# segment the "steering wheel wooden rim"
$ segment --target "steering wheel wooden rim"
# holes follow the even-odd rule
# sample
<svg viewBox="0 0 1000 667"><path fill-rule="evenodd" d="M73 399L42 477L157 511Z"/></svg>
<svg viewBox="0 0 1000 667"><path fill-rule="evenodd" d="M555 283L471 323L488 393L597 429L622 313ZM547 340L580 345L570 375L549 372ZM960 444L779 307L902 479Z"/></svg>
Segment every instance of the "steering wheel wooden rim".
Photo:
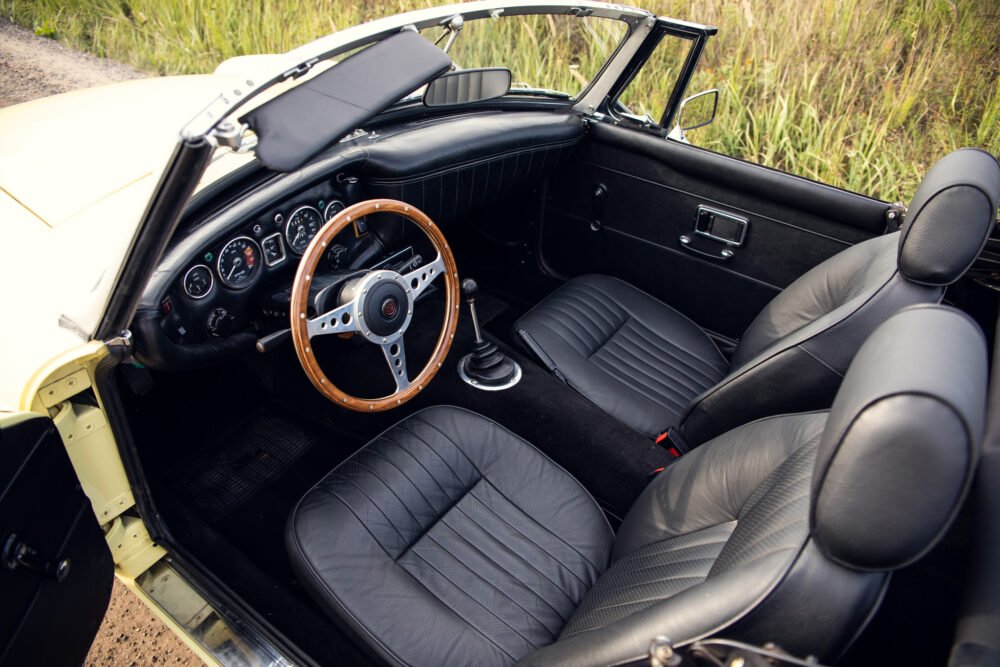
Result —
<svg viewBox="0 0 1000 667"><path fill-rule="evenodd" d="M393 199L373 199L357 203L341 211L323 226L303 253L293 282L290 306L290 326L295 352L307 376L318 391L331 401L354 411L377 412L392 409L410 400L423 390L438 372L451 347L458 321L460 305L458 272L454 257L442 232L426 214L411 205ZM352 299L325 313L310 318L308 313L310 284L320 261L337 235L363 217L377 213L394 213L417 225L429 239L437 253L435 260L405 274L385 270L370 272L358 281ZM346 393L336 386L321 369L314 353L310 338L327 333L361 335L371 342L381 345L398 390L380 398L361 398ZM432 355L420 373L411 381L407 376L403 336L409 324L416 298L439 274L444 275L446 302L444 321ZM386 336L377 335L364 321L365 305L364 298L369 285L383 283L406 291L408 312L400 330ZM400 381L399 367L406 382L405 387Z"/></svg>

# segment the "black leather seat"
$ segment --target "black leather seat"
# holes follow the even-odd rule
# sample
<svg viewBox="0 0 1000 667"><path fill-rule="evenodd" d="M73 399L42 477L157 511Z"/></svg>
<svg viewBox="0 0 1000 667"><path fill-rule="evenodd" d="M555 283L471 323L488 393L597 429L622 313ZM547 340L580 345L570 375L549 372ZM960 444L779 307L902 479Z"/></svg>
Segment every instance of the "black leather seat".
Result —
<svg viewBox="0 0 1000 667"><path fill-rule="evenodd" d="M678 647L708 635L759 643L773 641L795 654L834 658L872 615L892 570L918 559L941 537L960 507L974 471L984 423L987 348L979 328L965 315L939 305L911 308L891 318L863 345L830 411L770 417L737 428L692 451L656 478L636 501L615 537L593 499L571 476L523 440L481 416L454 407L429 408L399 423L334 470L304 497L289 519L286 544L299 579L331 617L348 628L383 661L399 665L606 665L641 661L655 635L669 636Z"/></svg>
<svg viewBox="0 0 1000 667"><path fill-rule="evenodd" d="M623 281L595 274L572 279L515 323L515 331L547 367L598 406L638 431L651 436L677 426L689 442L701 442L747 421L784 411L817 409L828 406L858 346L886 318L909 304L940 302L946 286L958 280L978 256L993 226L1000 192L1000 167L994 157L980 150L964 149L944 157L928 172L913 199L902 231L860 243L813 268L785 289L752 322L728 361L703 330L673 309Z"/></svg>

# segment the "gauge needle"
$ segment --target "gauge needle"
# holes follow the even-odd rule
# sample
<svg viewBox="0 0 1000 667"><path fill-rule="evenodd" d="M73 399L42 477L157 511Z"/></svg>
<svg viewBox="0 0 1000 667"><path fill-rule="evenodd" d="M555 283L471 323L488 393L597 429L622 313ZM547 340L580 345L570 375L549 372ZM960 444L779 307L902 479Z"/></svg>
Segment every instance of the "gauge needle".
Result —
<svg viewBox="0 0 1000 667"><path fill-rule="evenodd" d="M303 226L298 226L297 229L297 233L293 241L292 245L297 245L299 239L304 232L305 230Z"/></svg>
<svg viewBox="0 0 1000 667"><path fill-rule="evenodd" d="M240 266L242 264L242 260L236 257L232 268L227 276L227 280L231 280L233 274Z"/></svg>

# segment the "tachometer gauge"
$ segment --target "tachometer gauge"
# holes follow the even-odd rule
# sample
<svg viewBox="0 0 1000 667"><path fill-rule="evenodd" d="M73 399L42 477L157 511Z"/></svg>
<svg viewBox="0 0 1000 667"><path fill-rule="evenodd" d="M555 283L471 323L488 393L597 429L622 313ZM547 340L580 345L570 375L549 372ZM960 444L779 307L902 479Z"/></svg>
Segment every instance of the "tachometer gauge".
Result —
<svg viewBox="0 0 1000 667"><path fill-rule="evenodd" d="M196 265L188 270L183 277L183 288L186 294L193 299L201 299L207 296L211 291L214 285L214 277L209 267L204 265Z"/></svg>
<svg viewBox="0 0 1000 667"><path fill-rule="evenodd" d="M323 218L318 210L310 206L302 206L294 211L289 217L285 229L285 236L288 246L297 254L301 254L305 251L313 237L318 233L323 224Z"/></svg>
<svg viewBox="0 0 1000 667"><path fill-rule="evenodd" d="M249 237L244 236L235 238L227 243L219 253L218 262L218 270L219 276L223 283L229 287L239 289L247 286L254 278L260 269L260 249L257 243Z"/></svg>

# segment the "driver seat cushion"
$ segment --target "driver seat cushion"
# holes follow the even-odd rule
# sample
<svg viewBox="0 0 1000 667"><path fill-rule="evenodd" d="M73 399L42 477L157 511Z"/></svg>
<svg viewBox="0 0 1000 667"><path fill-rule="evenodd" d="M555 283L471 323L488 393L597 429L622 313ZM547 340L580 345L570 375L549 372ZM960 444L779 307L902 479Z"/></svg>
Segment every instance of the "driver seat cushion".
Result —
<svg viewBox="0 0 1000 667"><path fill-rule="evenodd" d="M680 423L682 414L693 399L722 380L730 365L707 334L688 318L655 298L616 278L595 274L577 277L555 292L518 320L514 330L536 356L569 385L605 411L641 433L653 437Z"/></svg>
<svg viewBox="0 0 1000 667"><path fill-rule="evenodd" d="M303 497L290 518L285 538L294 570L326 613L362 637L381 658L393 664L507 664L556 639L571 615L608 564L614 534L598 505L578 481L528 443L490 420L453 406L424 409L392 427L331 472ZM404 617L421 622L399 623Z"/></svg>

